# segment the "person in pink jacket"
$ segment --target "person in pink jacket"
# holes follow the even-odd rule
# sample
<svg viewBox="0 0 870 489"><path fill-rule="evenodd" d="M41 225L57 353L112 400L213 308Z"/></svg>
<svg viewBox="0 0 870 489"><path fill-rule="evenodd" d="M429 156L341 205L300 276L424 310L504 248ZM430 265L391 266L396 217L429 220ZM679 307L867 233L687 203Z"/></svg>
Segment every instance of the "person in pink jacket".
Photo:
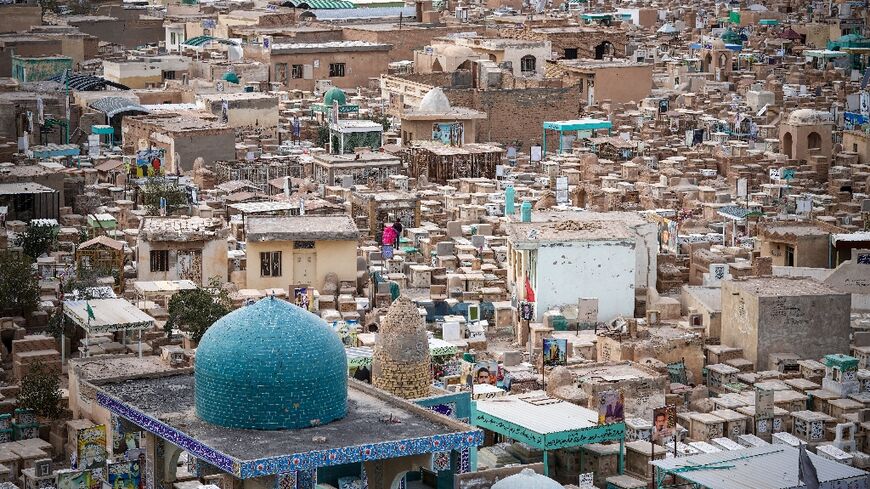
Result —
<svg viewBox="0 0 870 489"><path fill-rule="evenodd" d="M398 234L394 228L390 225L385 225L384 227L382 241L383 245L394 246L397 240Z"/></svg>

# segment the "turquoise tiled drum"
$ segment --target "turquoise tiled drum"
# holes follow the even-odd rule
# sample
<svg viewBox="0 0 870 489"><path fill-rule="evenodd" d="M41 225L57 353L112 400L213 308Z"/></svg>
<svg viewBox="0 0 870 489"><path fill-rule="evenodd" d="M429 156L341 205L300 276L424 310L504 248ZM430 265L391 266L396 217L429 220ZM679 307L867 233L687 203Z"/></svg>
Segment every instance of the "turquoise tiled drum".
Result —
<svg viewBox="0 0 870 489"><path fill-rule="evenodd" d="M196 351L195 370L195 401L197 414L201 419L224 427L269 430L302 428L327 423L345 417L347 410L347 360L341 340L322 319L303 309L279 299L268 298L234 311L215 322L202 338Z"/></svg>

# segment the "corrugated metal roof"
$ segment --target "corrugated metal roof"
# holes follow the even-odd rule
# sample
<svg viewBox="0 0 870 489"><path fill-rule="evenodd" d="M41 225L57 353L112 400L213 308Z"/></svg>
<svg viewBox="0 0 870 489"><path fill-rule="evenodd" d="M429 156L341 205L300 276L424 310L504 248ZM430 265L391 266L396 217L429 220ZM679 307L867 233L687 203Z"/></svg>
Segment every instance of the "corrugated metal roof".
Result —
<svg viewBox="0 0 870 489"><path fill-rule="evenodd" d="M740 450L653 461L654 466L671 470L686 467L710 466L710 469L693 469L679 473L679 477L710 489L781 489L804 487L798 477L798 464L799 450L785 445L769 445ZM863 478L870 481L870 473L808 453L817 470L820 483L855 478ZM734 466L731 468L712 469L718 466Z"/></svg>
<svg viewBox="0 0 870 489"><path fill-rule="evenodd" d="M343 0L289 0L281 5L290 7L308 9L351 9L356 8L355 4L349 1Z"/></svg>
<svg viewBox="0 0 870 489"><path fill-rule="evenodd" d="M146 329L154 325L154 319L126 300L119 298L111 298L109 299L101 299L70 301L65 301L64 312L75 324L91 332L97 332L116 331L130 329ZM94 314L94 319L89 320L87 310L89 304Z"/></svg>
<svg viewBox="0 0 870 489"><path fill-rule="evenodd" d="M137 103L129 99L121 97L105 97L92 101L88 106L106 114L106 116L111 118L120 113L129 112L149 113L148 110Z"/></svg>
<svg viewBox="0 0 870 489"><path fill-rule="evenodd" d="M228 39L218 38L211 36L197 36L187 40L182 43L184 45L198 47L211 42L214 42L222 44L235 46L238 45L237 42Z"/></svg>
<svg viewBox="0 0 870 489"><path fill-rule="evenodd" d="M547 434L591 428L598 426L598 413L590 409L581 407L561 400L549 399L543 391L536 391L521 395L503 397L491 400L479 400L476 404L476 410L522 427L539 434ZM533 401L547 399L542 402L534 403Z"/></svg>
<svg viewBox="0 0 870 489"><path fill-rule="evenodd" d="M104 90L108 87L111 87L122 90L129 90L129 88L125 85L104 79L104 78L92 75L80 73L70 73L67 75L64 73L60 73L46 80L57 82L63 84L68 82L70 88L75 90L84 91L99 91Z"/></svg>

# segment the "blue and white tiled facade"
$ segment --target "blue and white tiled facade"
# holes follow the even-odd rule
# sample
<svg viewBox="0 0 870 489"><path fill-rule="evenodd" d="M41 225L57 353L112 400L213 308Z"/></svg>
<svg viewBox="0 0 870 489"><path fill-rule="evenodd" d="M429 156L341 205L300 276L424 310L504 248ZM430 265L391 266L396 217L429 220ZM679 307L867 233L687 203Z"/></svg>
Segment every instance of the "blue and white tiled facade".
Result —
<svg viewBox="0 0 870 489"><path fill-rule="evenodd" d="M97 391L97 401L101 406L141 427L145 430L189 452L194 456L240 479L259 477L327 466L386 459L428 453L432 453L476 447L482 443L483 435L481 431L475 430L379 443L321 450L317 450L256 460L239 460L214 449L178 430L141 412L101 391Z"/></svg>

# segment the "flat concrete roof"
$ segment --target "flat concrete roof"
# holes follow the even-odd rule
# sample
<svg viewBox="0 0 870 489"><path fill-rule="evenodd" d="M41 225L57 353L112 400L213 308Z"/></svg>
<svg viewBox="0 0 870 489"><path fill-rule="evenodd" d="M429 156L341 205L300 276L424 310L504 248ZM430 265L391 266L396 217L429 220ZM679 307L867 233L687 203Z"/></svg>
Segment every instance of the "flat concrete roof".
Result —
<svg viewBox="0 0 870 489"><path fill-rule="evenodd" d="M811 278L801 277L753 277L744 279L729 281L733 287L760 297L795 296L820 295L841 295L848 296L849 294L841 292L824 283L815 280Z"/></svg>
<svg viewBox="0 0 870 489"><path fill-rule="evenodd" d="M121 378L127 378L133 375L147 375L178 370L162 360L160 356L150 355L141 357L126 355L105 355L88 358L73 358L69 359L70 366L78 373L80 380L93 381Z"/></svg>
<svg viewBox="0 0 870 489"><path fill-rule="evenodd" d="M348 215L334 216L307 216L275 217L264 216L260 217L251 216L246 219L246 237L248 241L263 241L318 240L358 240L359 232L353 219Z"/></svg>

